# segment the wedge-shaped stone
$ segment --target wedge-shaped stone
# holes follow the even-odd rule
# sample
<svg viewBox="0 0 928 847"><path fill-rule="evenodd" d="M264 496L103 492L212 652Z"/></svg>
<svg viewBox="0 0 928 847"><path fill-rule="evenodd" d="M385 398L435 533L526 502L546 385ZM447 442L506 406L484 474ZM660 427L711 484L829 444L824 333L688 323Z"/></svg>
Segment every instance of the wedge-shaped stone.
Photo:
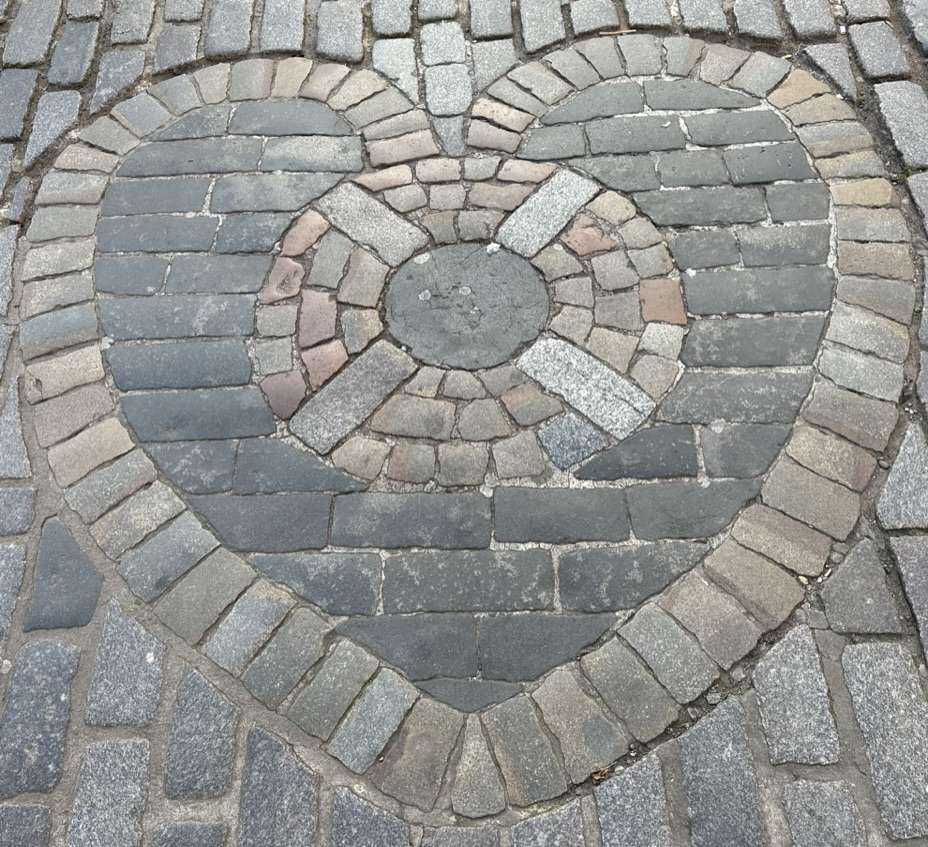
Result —
<svg viewBox="0 0 928 847"><path fill-rule="evenodd" d="M666 797L660 760L656 755L650 755L637 764L625 770L594 789L599 822L604 844L614 847L671 847L671 838Z"/></svg>

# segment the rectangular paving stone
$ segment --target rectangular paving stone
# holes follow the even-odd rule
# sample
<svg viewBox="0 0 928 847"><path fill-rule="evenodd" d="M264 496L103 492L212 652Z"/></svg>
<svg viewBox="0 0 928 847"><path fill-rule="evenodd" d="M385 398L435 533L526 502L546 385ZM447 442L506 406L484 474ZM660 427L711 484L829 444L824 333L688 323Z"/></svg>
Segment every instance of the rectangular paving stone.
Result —
<svg viewBox="0 0 928 847"><path fill-rule="evenodd" d="M47 793L55 787L61 777L70 707L70 684L78 666L78 648L56 641L42 640L29 643L21 648L16 657L6 692L0 730L0 797L6 800L22 793L35 792Z"/></svg>
<svg viewBox="0 0 928 847"><path fill-rule="evenodd" d="M90 258L92 239L82 239L78 241L58 242L31 248L27 254L21 270L22 279L26 280L78 271L90 267L91 262Z"/></svg>
<svg viewBox="0 0 928 847"><path fill-rule="evenodd" d="M814 183L804 183L800 184L768 185L765 190L772 221L781 222L804 220L823 220L828 216L829 206L829 192L826 186Z"/></svg>
<svg viewBox="0 0 928 847"><path fill-rule="evenodd" d="M767 214L762 193L758 188L727 187L687 188L673 191L643 192L635 194L635 200L639 207L656 225L684 226L718 224L753 223L765 219Z"/></svg>
<svg viewBox="0 0 928 847"><path fill-rule="evenodd" d="M681 360L684 364L700 367L757 367L787 365L810 365L814 360L824 326L824 318L813 316L790 317L784 316L769 318L730 318L694 321L684 344Z"/></svg>
<svg viewBox="0 0 928 847"><path fill-rule="evenodd" d="M24 533L31 527L35 514L34 506L35 496L35 489L19 487L7 487L0 490L0 535L16 535Z"/></svg>
<svg viewBox="0 0 928 847"><path fill-rule="evenodd" d="M3 55L3 65L8 66L23 66L36 65L45 61L62 8L62 0L23 0L8 30Z"/></svg>
<svg viewBox="0 0 928 847"><path fill-rule="evenodd" d="M677 701L684 704L696 698L709 687L718 675L719 669L700 648L695 640L680 627L669 615L654 604L647 604L618 632L648 664L660 681Z"/></svg>
<svg viewBox="0 0 928 847"><path fill-rule="evenodd" d="M153 485L137 493L97 521L91 528L91 533L103 551L112 559L116 559L160 526L178 514L183 510L183 504L166 485L157 480Z"/></svg>
<svg viewBox="0 0 928 847"><path fill-rule="evenodd" d="M839 540L845 540L858 520L861 506L859 495L833 482L817 475L788 459L781 459L767 478L762 494L765 503L790 515Z"/></svg>
<svg viewBox="0 0 928 847"><path fill-rule="evenodd" d="M25 559L26 555L25 546L20 544L6 544L0 546L0 562L3 566L0 570L0 637L6 638L10 630L12 616L19 594L25 567Z"/></svg>
<svg viewBox="0 0 928 847"><path fill-rule="evenodd" d="M239 710L225 699L196 670L188 669L180 681L172 715L170 738L166 746L164 788L166 796L173 799L204 799L222 796L227 790L233 777L236 749L236 731L239 721Z"/></svg>
<svg viewBox="0 0 928 847"><path fill-rule="evenodd" d="M211 533L204 529L198 520L189 512L185 512L122 559L118 568L135 594L148 602L152 601L165 591L169 585L188 571L216 547L219 542Z"/></svg>
<svg viewBox="0 0 928 847"><path fill-rule="evenodd" d="M141 441L178 441L202 439L227 438L271 434L275 428L272 415L259 389L253 386L245 388L188 390L176 393L137 393L123 398L122 405L126 418Z"/></svg>
<svg viewBox="0 0 928 847"><path fill-rule="evenodd" d="M261 50L277 52L300 52L303 46L304 34L305 10L298 4L294 5L287 0L270 0L264 4L260 38Z"/></svg>
<svg viewBox="0 0 928 847"><path fill-rule="evenodd" d="M112 216L170 212L194 212L202 209L211 181L205 177L185 177L185 178L114 180L107 190L102 207L102 214Z"/></svg>
<svg viewBox="0 0 928 847"><path fill-rule="evenodd" d="M428 551L402 553L387 559L384 564L383 593L383 608L385 613L406 613L418 611L508 611L551 608L553 604L554 574L550 553L540 550L436 553Z"/></svg>
<svg viewBox="0 0 928 847"><path fill-rule="evenodd" d="M113 600L108 607L101 638L97 648L94 670L87 698L85 721L91 726L144 726L151 722L160 701L164 645L136 621L124 615L117 602Z"/></svg>
<svg viewBox="0 0 928 847"><path fill-rule="evenodd" d="M48 847L51 824L49 809L45 806L28 804L8 804L0 807L0 847Z"/></svg>
<svg viewBox="0 0 928 847"><path fill-rule="evenodd" d="M309 733L323 739L327 739L364 685L373 675L378 666L376 659L349 641L341 640L334 648L310 682L297 696L288 711L288 717Z"/></svg>
<svg viewBox="0 0 928 847"><path fill-rule="evenodd" d="M103 741L91 743L84 749L68 828L67 847L80 847L100 840L113 847L137 847L142 838L142 816L145 805L149 758L149 743L144 739Z"/></svg>
<svg viewBox="0 0 928 847"><path fill-rule="evenodd" d="M894 838L916 838L928 834L928 800L921 788L928 779L928 709L912 657L901 644L868 643L845 647L842 664L857 721L865 740L871 775L877 796L883 828Z"/></svg>
<svg viewBox="0 0 928 847"><path fill-rule="evenodd" d="M626 0L625 7L631 26L664 26L669 27L672 22L667 0Z"/></svg>
<svg viewBox="0 0 928 847"><path fill-rule="evenodd" d="M219 823L207 823L195 821L183 821L175 823L162 824L155 833L153 844L157 847L224 847L226 842L227 828L225 824Z"/></svg>
<svg viewBox="0 0 928 847"><path fill-rule="evenodd" d="M366 493L337 496L332 531L332 543L346 546L381 547L394 548L412 546L438 547L444 549L475 549L488 547L490 539L490 501L479 494L436 494L418 493L407 494Z"/></svg>
<svg viewBox="0 0 928 847"><path fill-rule="evenodd" d="M773 182L779 180L793 180L812 179L815 174L808 162L804 149L795 142L757 147L728 149L723 152L724 159L730 173L732 182L737 185Z"/></svg>
<svg viewBox="0 0 928 847"><path fill-rule="evenodd" d="M54 170L49 172L43 180L36 195L36 204L41 205L76 204L90 205L99 203L107 184L107 177L101 174L91 173L77 173L66 171Z"/></svg>
<svg viewBox="0 0 928 847"><path fill-rule="evenodd" d="M533 256L557 235L581 207L598 193L598 187L594 182L566 170L558 172L538 189L506 222L496 235L501 243L523 256Z"/></svg>
<svg viewBox="0 0 928 847"><path fill-rule="evenodd" d="M297 138L269 138L261 164L262 170L354 172L360 171L363 165L361 139L357 137L340 138L324 136L304 136Z"/></svg>
<svg viewBox="0 0 928 847"><path fill-rule="evenodd" d="M762 631L744 612L741 606L727 594L708 582L700 572L692 572L666 592L659 601L662 607L669 612L692 633L696 636L701 646L714 660L727 669L755 647Z"/></svg>
<svg viewBox="0 0 928 847"><path fill-rule="evenodd" d="M338 181L338 175L323 173L304 174L239 174L223 176L217 180L211 198L211 210L220 213L258 211L294 211L321 195ZM174 247L174 251L186 248Z"/></svg>
<svg viewBox="0 0 928 847"><path fill-rule="evenodd" d="M704 566L709 577L738 600L753 616L768 629L776 628L788 617L803 598L803 592L799 582L763 557L756 554L728 539L705 559ZM759 506L754 506L745 511L745 515L753 509L763 509ZM797 531L796 537L802 539L802 531Z"/></svg>
<svg viewBox="0 0 928 847"><path fill-rule="evenodd" d="M625 497L621 491L589 490L548 490L502 487L497 489L494 496L495 538L503 542L542 542L558 544L586 541L623 541L629 536Z"/></svg>
<svg viewBox="0 0 928 847"><path fill-rule="evenodd" d="M489 736L496 758L505 780L511 802L521 806L560 795L566 788L564 773L551 745L543 731L539 718L528 697L521 695L492 708L483 714L483 723Z"/></svg>
<svg viewBox="0 0 928 847"><path fill-rule="evenodd" d="M928 116L928 99L920 86L913 82L905 81L879 83L874 86L877 95L880 112L906 165L911 168L919 169L928 167L928 142L918 128Z"/></svg>
<svg viewBox="0 0 928 847"><path fill-rule="evenodd" d="M262 153L263 140L255 138L224 137L220 138L191 139L152 142L142 145L118 168L117 177L172 176L188 174L227 173L256 170Z"/></svg>
<svg viewBox="0 0 928 847"><path fill-rule="evenodd" d="M790 141L792 137L790 130L778 116L769 111L753 111L749 112L730 112L693 115L683 118L692 143L704 146L718 146L764 142Z"/></svg>
<svg viewBox="0 0 928 847"><path fill-rule="evenodd" d="M908 353L910 341L905 326L857 307L837 303L825 337L829 340L896 362L903 362Z"/></svg>
<svg viewBox="0 0 928 847"><path fill-rule="evenodd" d="M192 506L205 517L225 544L235 549L251 552L290 552L298 550L320 549L327 543L332 496L323 494L297 492L276 495L260 494L244 496L219 494L211 495L197 495L190 498Z"/></svg>
<svg viewBox="0 0 928 847"><path fill-rule="evenodd" d="M653 409L653 401L637 386L605 367L601 362L568 343L557 339L541 339L518 358L517 367L540 383L548 390L563 397L571 406L608 432L619 438L629 435Z"/></svg>
<svg viewBox="0 0 928 847"><path fill-rule="evenodd" d="M362 773L370 767L384 748L418 697L416 689L396 673L385 668L378 673L351 708L339 727L326 746L327 751L356 773Z"/></svg>
<svg viewBox="0 0 928 847"><path fill-rule="evenodd" d="M690 836L692 847L706 847L723 843L762 845L769 843L760 802L757 779L744 727L744 711L739 701L733 698L724 702L711 714L682 736L679 742L690 823Z"/></svg>
<svg viewBox="0 0 928 847"><path fill-rule="evenodd" d="M0 72L0 133L0 140L17 140L22 136L27 112L36 86L38 75L36 71L7 68Z"/></svg>
<svg viewBox="0 0 928 847"><path fill-rule="evenodd" d="M815 576L821 573L830 553L831 541L828 537L781 513L756 503L743 512L733 527L732 534L741 544L764 555L795 572L807 576Z"/></svg>
<svg viewBox="0 0 928 847"><path fill-rule="evenodd" d="M251 363L243 341L200 341L166 342L158 344L118 344L107 349L106 356L115 384L122 390L174 388L203 388L242 385L250 380L252 373Z"/></svg>
<svg viewBox="0 0 928 847"><path fill-rule="evenodd" d="M160 298L132 297L101 300L99 304L103 330L106 335L119 340L184 338L201 335L218 336L249 336L254 330L254 297L243 295L174 295Z"/></svg>
<svg viewBox="0 0 928 847"><path fill-rule="evenodd" d="M735 422L776 422L791 423L811 386L811 373L777 373L759 374L687 372L663 404L661 417L672 422L702 422L707 424L719 419Z"/></svg>
<svg viewBox="0 0 928 847"><path fill-rule="evenodd" d="M558 740L567 772L575 783L584 780L592 773L600 770L625 754L628 749L629 739L625 732L581 686L576 671L566 668L555 670L533 693L532 697L540 708L546 724Z"/></svg>
<svg viewBox="0 0 928 847"><path fill-rule="evenodd" d="M787 18L792 28L800 38L830 35L835 32L835 23L827 0L784 0L784 6Z"/></svg>
<svg viewBox="0 0 928 847"><path fill-rule="evenodd" d="M205 35L204 52L208 57L240 55L247 52L250 42L251 25L254 8L254 0L217 0L211 11Z"/></svg>
<svg viewBox="0 0 928 847"><path fill-rule="evenodd" d="M513 32L511 4L503 0L484 0L486 1L475 5L471 10L471 32L477 38L490 38L509 35Z"/></svg>
<svg viewBox="0 0 928 847"><path fill-rule="evenodd" d="M831 228L829 224L812 224L801 226L773 226L745 229L738 234L744 264L749 267L754 266L814 265L824 263L827 259L830 248Z"/></svg>
<svg viewBox="0 0 928 847"><path fill-rule="evenodd" d="M203 650L213 661L234 675L240 675L250 661L295 604L294 600L282 590L263 580L255 583L243 594L213 632Z"/></svg>
<svg viewBox="0 0 928 847"><path fill-rule="evenodd" d="M823 782L798 779L784 787L783 796L788 823L795 847L808 847L834 838L840 843L862 847L865 843L865 828L849 784L841 781Z"/></svg>
<svg viewBox="0 0 928 847"><path fill-rule="evenodd" d="M699 272L684 275L683 282L689 311L695 314L726 314L751 312L824 310L830 308L834 286L834 274L828 267L794 267L785 272L779 268L756 268L741 270L724 270Z"/></svg>
<svg viewBox="0 0 928 847"><path fill-rule="evenodd" d="M98 335L96 316L93 306L89 304L81 304L67 307L33 317L22 324L20 331L20 343L24 359L29 360L48 353L97 339Z"/></svg>
<svg viewBox="0 0 928 847"><path fill-rule="evenodd" d="M33 423L40 446L46 447L70 437L86 426L110 413L113 409L113 401L108 389L100 383L82 387L66 395L42 402L34 407Z"/></svg>
<svg viewBox="0 0 928 847"><path fill-rule="evenodd" d="M344 184L320 201L319 208L335 225L353 239L371 247L389 264L395 267L407 259L418 249L424 247L427 239L423 232L353 185Z"/></svg>
<svg viewBox="0 0 928 847"><path fill-rule="evenodd" d="M593 121L587 125L586 131L590 144L590 149L593 154L609 153L624 154L649 152L655 150L667 150L682 149L685 145L685 138L677 122L673 121L668 122L665 117L643 116L622 116Z"/></svg>
<svg viewBox="0 0 928 847"><path fill-rule="evenodd" d="M155 613L167 626L191 644L197 643L225 609L245 590L254 578L254 571L246 565L244 561L223 548L211 554L196 566L162 597L155 607Z"/></svg>
<svg viewBox="0 0 928 847"><path fill-rule="evenodd" d="M799 764L834 764L839 760L840 744L830 706L828 689L813 635L807 625L792 630L761 659L754 671L753 679L770 759L773 764L792 762Z"/></svg>
<svg viewBox="0 0 928 847"><path fill-rule="evenodd" d="M610 847L671 847L671 838L666 797L660 760L656 755L649 755L638 763L613 776L593 789L600 829L604 844Z"/></svg>
<svg viewBox="0 0 928 847"><path fill-rule="evenodd" d="M522 26L522 33L525 49L529 52L533 52L558 41L566 36L559 0L527 0L520 4L519 10Z"/></svg>
<svg viewBox="0 0 928 847"><path fill-rule="evenodd" d="M321 658L324 652L323 639L332 627L308 608L298 608L273 636L267 645L249 666L242 678L245 685L253 695L271 708L276 708L289 694L308 670Z"/></svg>
<svg viewBox="0 0 928 847"><path fill-rule="evenodd" d="M893 363L851 350L829 346L824 349L819 364L820 373L841 386L877 398L890 401L897 401L901 395L904 385L904 374L902 365Z"/></svg>
<svg viewBox="0 0 928 847"><path fill-rule="evenodd" d="M270 258L263 256L218 256L187 255L176 257L172 262L165 290L172 293L255 293L261 288L271 264Z"/></svg>
<svg viewBox="0 0 928 847"><path fill-rule="evenodd" d="M97 247L103 253L144 252L205 251L211 249L219 223L219 218L215 216L200 215L192 218L172 215L145 215L129 217L102 218L97 228Z"/></svg>
<svg viewBox="0 0 928 847"><path fill-rule="evenodd" d="M580 664L583 672L602 697L605 703L639 741L646 742L659 735L677 718L679 707L648 670L641 660L618 639L614 638L601 647L581 657Z"/></svg>
<svg viewBox="0 0 928 847"><path fill-rule="evenodd" d="M132 441L127 431L117 419L110 418L91 426L66 442L53 446L48 453L49 463L58 483L65 486L72 484L99 466L133 449Z"/></svg>
<svg viewBox="0 0 928 847"><path fill-rule="evenodd" d="M415 370L414 364L408 356L388 342L378 341L332 379L305 404L290 421L294 433L310 447L320 452L326 452L370 416L389 394Z"/></svg>

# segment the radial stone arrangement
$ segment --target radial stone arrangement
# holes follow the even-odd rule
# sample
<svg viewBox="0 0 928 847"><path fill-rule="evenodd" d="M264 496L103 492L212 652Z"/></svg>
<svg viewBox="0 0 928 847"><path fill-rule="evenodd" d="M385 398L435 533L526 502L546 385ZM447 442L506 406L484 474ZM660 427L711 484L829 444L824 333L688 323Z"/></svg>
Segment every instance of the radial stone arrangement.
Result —
<svg viewBox="0 0 928 847"><path fill-rule="evenodd" d="M574 0L570 47L530 42L555 4L522 2L522 37L533 58L501 60L473 97L467 65L435 58L458 49L455 10L421 29L425 103L415 80L394 72L375 42L373 69L341 47L356 25L353 0L326 0L318 11L320 57L207 59L109 101L49 153L37 152L37 189L16 229L0 229L0 255L12 262L17 336L0 430L7 477L37 480L34 572L21 544L0 545L0 634L13 644L0 687L0 847L188 847L318 845L338 847L499 847L594 847L867 844L928 834L928 719L915 632L881 539L887 530L915 616L928 613L928 546L913 530L928 525L928 452L919 422L911 423L874 519L873 492L900 441L899 406L915 372L910 343L918 291L910 206L892 184L847 91L787 59L680 36L614 32L621 20L582 25L613 2ZM13 505L0 497L2 534L23 534ZM489 26L490 0L471 0L471 27ZM461 55L476 58L491 42L460 38ZM388 29L387 3L373 2L374 30ZM281 4L265 0L263 26L272 26ZM17 72L0 70L0 104ZM707 4L679 1L683 21ZM735 1L739 25L756 4ZM63 790L50 813L41 796Z"/></svg>

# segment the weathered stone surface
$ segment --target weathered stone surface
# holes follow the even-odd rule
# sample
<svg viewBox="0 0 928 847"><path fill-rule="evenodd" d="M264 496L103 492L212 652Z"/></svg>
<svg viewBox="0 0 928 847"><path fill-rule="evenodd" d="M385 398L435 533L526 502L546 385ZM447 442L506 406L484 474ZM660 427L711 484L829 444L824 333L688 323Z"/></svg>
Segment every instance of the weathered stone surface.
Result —
<svg viewBox="0 0 928 847"><path fill-rule="evenodd" d="M928 550L922 537L893 537L890 543L897 562L905 593L914 614L923 646L928 642L928 582L925 578L925 564L928 559Z"/></svg>
<svg viewBox="0 0 928 847"><path fill-rule="evenodd" d="M41 640L25 645L17 655L6 693L0 728L0 795L5 800L25 792L50 792L61 778L70 706L70 685L78 665L78 651L76 647L49 640Z"/></svg>
<svg viewBox="0 0 928 847"><path fill-rule="evenodd" d="M848 783L842 782L822 782L807 780L797 780L784 787L783 795L789 829L796 847L812 847L830 840L848 847L864 847L866 836L865 828Z"/></svg>
<svg viewBox="0 0 928 847"><path fill-rule="evenodd" d="M660 761L656 755L650 755L640 762L614 776L593 789L604 847L669 847L671 839L665 792Z"/></svg>
<svg viewBox="0 0 928 847"><path fill-rule="evenodd" d="M829 623L834 631L856 633L897 633L903 631L900 618L887 584L887 577L872 541L866 539L859 542L822 587L821 593ZM908 542L906 538L891 542L899 558L904 559L899 553ZM906 584L907 571L905 565L900 562L900 572Z"/></svg>
<svg viewBox="0 0 928 847"><path fill-rule="evenodd" d="M620 634L650 666L661 682L679 703L685 703L699 696L711 684L718 674L718 669L697 644L670 616L653 604L649 604L640 610L630 622L621 628Z"/></svg>
<svg viewBox="0 0 928 847"><path fill-rule="evenodd" d="M79 847L102 840L113 847L137 847L142 837L142 816L146 801L149 757L149 742L140 739L96 742L88 745L83 753L77 787L72 806L67 838L68 847Z"/></svg>
<svg viewBox="0 0 928 847"><path fill-rule="evenodd" d="M632 528L636 536L641 539L681 538L702 538L712 536L728 525L743 505L755 496L759 488L759 480L725 480L709 482L706 486L695 482L662 482L651 485L638 485L626 489Z"/></svg>
<svg viewBox="0 0 928 847"><path fill-rule="evenodd" d="M743 706L735 699L729 699L680 738L681 755L690 821L691 842L694 847L706 847L722 843L765 844L767 840L758 791L758 786L745 733Z"/></svg>
<svg viewBox="0 0 928 847"><path fill-rule="evenodd" d="M408 345L413 356L430 364L473 369L498 365L528 341L534 340L543 328L548 315L548 300L540 275L522 258L507 251L489 253L479 247L448 246L432 251L424 264L417 259L400 268L391 281L387 297L387 323L398 340ZM462 325L461 317L466 314L470 316Z"/></svg>
<svg viewBox="0 0 928 847"><path fill-rule="evenodd" d="M583 647L596 641L614 620L613 615L539 614L529 616L516 614L503 614L481 620L479 639L479 662L484 678L514 681L528 681L538 677L549 669L574 657Z"/></svg>
<svg viewBox="0 0 928 847"><path fill-rule="evenodd" d="M540 813L513 826L510 832L510 840L513 847L539 847L552 841L565 847L582 847L584 840L580 801L576 799L553 810Z"/></svg>
<svg viewBox="0 0 928 847"><path fill-rule="evenodd" d="M283 743L264 730L256 726L249 731L239 805L239 844L243 847L284 847L295 838L305 843L314 843L318 826L319 778L305 767Z"/></svg>
<svg viewBox="0 0 928 847"><path fill-rule="evenodd" d="M0 847L48 847L51 822L48 808L40 805L10 804L0 807Z"/></svg>
<svg viewBox="0 0 928 847"><path fill-rule="evenodd" d="M342 496L336 499L332 536L332 543L348 546L377 546L391 548L411 546L428 546L455 549L474 549L488 547L490 535L490 517L489 500L478 494L402 494L372 493Z"/></svg>
<svg viewBox="0 0 928 847"><path fill-rule="evenodd" d="M102 580L88 557L74 539L67 527L56 518L51 518L43 525L39 543L32 598L23 626L24 630L82 627L89 622L95 610Z"/></svg>
<svg viewBox="0 0 928 847"><path fill-rule="evenodd" d="M877 510L881 523L888 529L918 528L928 525L928 497L925 492L928 481L928 444L919 423L915 422L910 425L879 500Z"/></svg>
<svg viewBox="0 0 928 847"><path fill-rule="evenodd" d="M188 669L180 681L174 706L170 738L166 749L164 786L165 796L176 799L203 799L222 796L228 789L232 778L236 748L235 736L239 718L239 710L218 693L196 670Z"/></svg>
<svg viewBox="0 0 928 847"><path fill-rule="evenodd" d="M540 339L518 359L518 367L548 390L561 396L571 405L595 423L619 438L623 438L632 432L654 408L654 403L644 392L606 367L596 359L568 343L557 339Z"/></svg>
<svg viewBox="0 0 928 847"><path fill-rule="evenodd" d="M754 682L770 758L772 763L828 764L837 762L840 754L840 745L834 720L831 714L827 687L813 636L808 627L801 627L792 631L759 662L754 672Z"/></svg>
<svg viewBox="0 0 928 847"><path fill-rule="evenodd" d="M362 799L345 787L336 790L332 808L331 838L333 847L408 847L410 842L406 825L398 818L382 810Z"/></svg>
<svg viewBox="0 0 928 847"><path fill-rule="evenodd" d="M594 182L565 169L557 172L534 193L531 198L520 206L519 210L509 217L497 234L499 242L522 256L531 257L537 253L557 235L581 207L599 192Z"/></svg>
<svg viewBox="0 0 928 847"><path fill-rule="evenodd" d="M356 773L363 773L372 765L399 726L418 696L415 688L389 669L384 669L379 672L352 707L326 747L328 751Z"/></svg>
<svg viewBox="0 0 928 847"><path fill-rule="evenodd" d="M473 715L467 718L460 759L457 764L451 792L452 806L457 813L469 817L482 817L503 810L506 802L501 777L492 757L478 717Z"/></svg>
<svg viewBox="0 0 928 847"><path fill-rule="evenodd" d="M313 449L326 452L367 418L397 386L415 370L414 362L404 353L387 341L379 341L362 354L311 398L290 421L293 432Z"/></svg>
<svg viewBox="0 0 928 847"><path fill-rule="evenodd" d="M590 612L629 609L661 590L674 579L694 565L707 550L703 545L687 542L668 541L621 547L598 547L561 552L559 562L559 580L561 603L564 609Z"/></svg>
<svg viewBox="0 0 928 847"><path fill-rule="evenodd" d="M383 762L383 775L379 783L384 791L402 802L411 803L425 810L433 807L440 791L450 755L456 743L463 724L463 717L453 709L428 699L420 699L414 706L395 741Z"/></svg>
<svg viewBox="0 0 928 847"><path fill-rule="evenodd" d="M143 726L150 723L160 702L163 659L166 647L139 623L124 615L117 602L113 600L108 607L101 638L97 651L93 675L87 699L85 719L88 724L99 726Z"/></svg>
<svg viewBox="0 0 928 847"><path fill-rule="evenodd" d="M240 674L294 605L294 601L288 594L264 581L256 583L243 594L213 633L205 645L205 652L211 659L231 673Z"/></svg>
<svg viewBox="0 0 928 847"><path fill-rule="evenodd" d="M553 601L554 573L549 553L539 550L524 551L460 552L435 553L427 551L402 553L387 559L384 565L383 610L387 613L408 613L418 611L508 611L550 608Z"/></svg>
<svg viewBox="0 0 928 847"><path fill-rule="evenodd" d="M580 664L583 671L603 698L609 709L621 719L623 723L639 741L645 742L661 734L677 717L679 708L641 661L618 639L613 638L601 647L581 657Z"/></svg>
<svg viewBox="0 0 928 847"><path fill-rule="evenodd" d="M327 739L364 685L377 669L377 660L349 641L343 640L338 643L308 684L296 698L288 711L288 717L307 732L320 738Z"/></svg>
<svg viewBox="0 0 928 847"><path fill-rule="evenodd" d="M221 540L234 549L250 552L278 553L323 548L327 541L332 502L331 495L312 493L288 493L281 494L229 495L198 495L190 497L191 507L203 516Z"/></svg>
<svg viewBox="0 0 928 847"><path fill-rule="evenodd" d="M569 543L579 541L622 541L628 537L628 527L625 517L625 498L621 492L602 490L547 490L501 487L496 489L494 498L495 516L495 533L497 540L509 542L537 541L551 543Z"/></svg>
<svg viewBox="0 0 928 847"><path fill-rule="evenodd" d="M566 668L561 668L552 673L532 695L541 710L546 724L558 740L568 774L575 783L583 781L592 773L606 767L627 752L629 739L621 728L582 688L575 672Z"/></svg>
<svg viewBox="0 0 928 847"><path fill-rule="evenodd" d="M483 722L507 786L510 802L521 806L558 796L567 789L563 771L545 734L530 699L523 695L492 708L483 715Z"/></svg>
<svg viewBox="0 0 928 847"><path fill-rule="evenodd" d="M910 838L928 835L928 800L920 789L928 777L928 709L912 657L902 645L870 643L847 646L843 652L842 662L857 721L865 740L871 775L878 799L883 827L893 838Z"/></svg>

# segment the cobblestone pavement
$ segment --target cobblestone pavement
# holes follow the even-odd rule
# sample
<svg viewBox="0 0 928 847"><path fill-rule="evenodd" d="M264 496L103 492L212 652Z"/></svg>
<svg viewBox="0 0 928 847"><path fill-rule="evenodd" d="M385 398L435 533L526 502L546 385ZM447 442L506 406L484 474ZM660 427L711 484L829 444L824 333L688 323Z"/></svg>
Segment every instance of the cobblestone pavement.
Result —
<svg viewBox="0 0 928 847"><path fill-rule="evenodd" d="M703 847L928 844L928 453L921 297L928 209L928 1L870 0L451 0L0 0L0 537L0 847Z"/></svg>

